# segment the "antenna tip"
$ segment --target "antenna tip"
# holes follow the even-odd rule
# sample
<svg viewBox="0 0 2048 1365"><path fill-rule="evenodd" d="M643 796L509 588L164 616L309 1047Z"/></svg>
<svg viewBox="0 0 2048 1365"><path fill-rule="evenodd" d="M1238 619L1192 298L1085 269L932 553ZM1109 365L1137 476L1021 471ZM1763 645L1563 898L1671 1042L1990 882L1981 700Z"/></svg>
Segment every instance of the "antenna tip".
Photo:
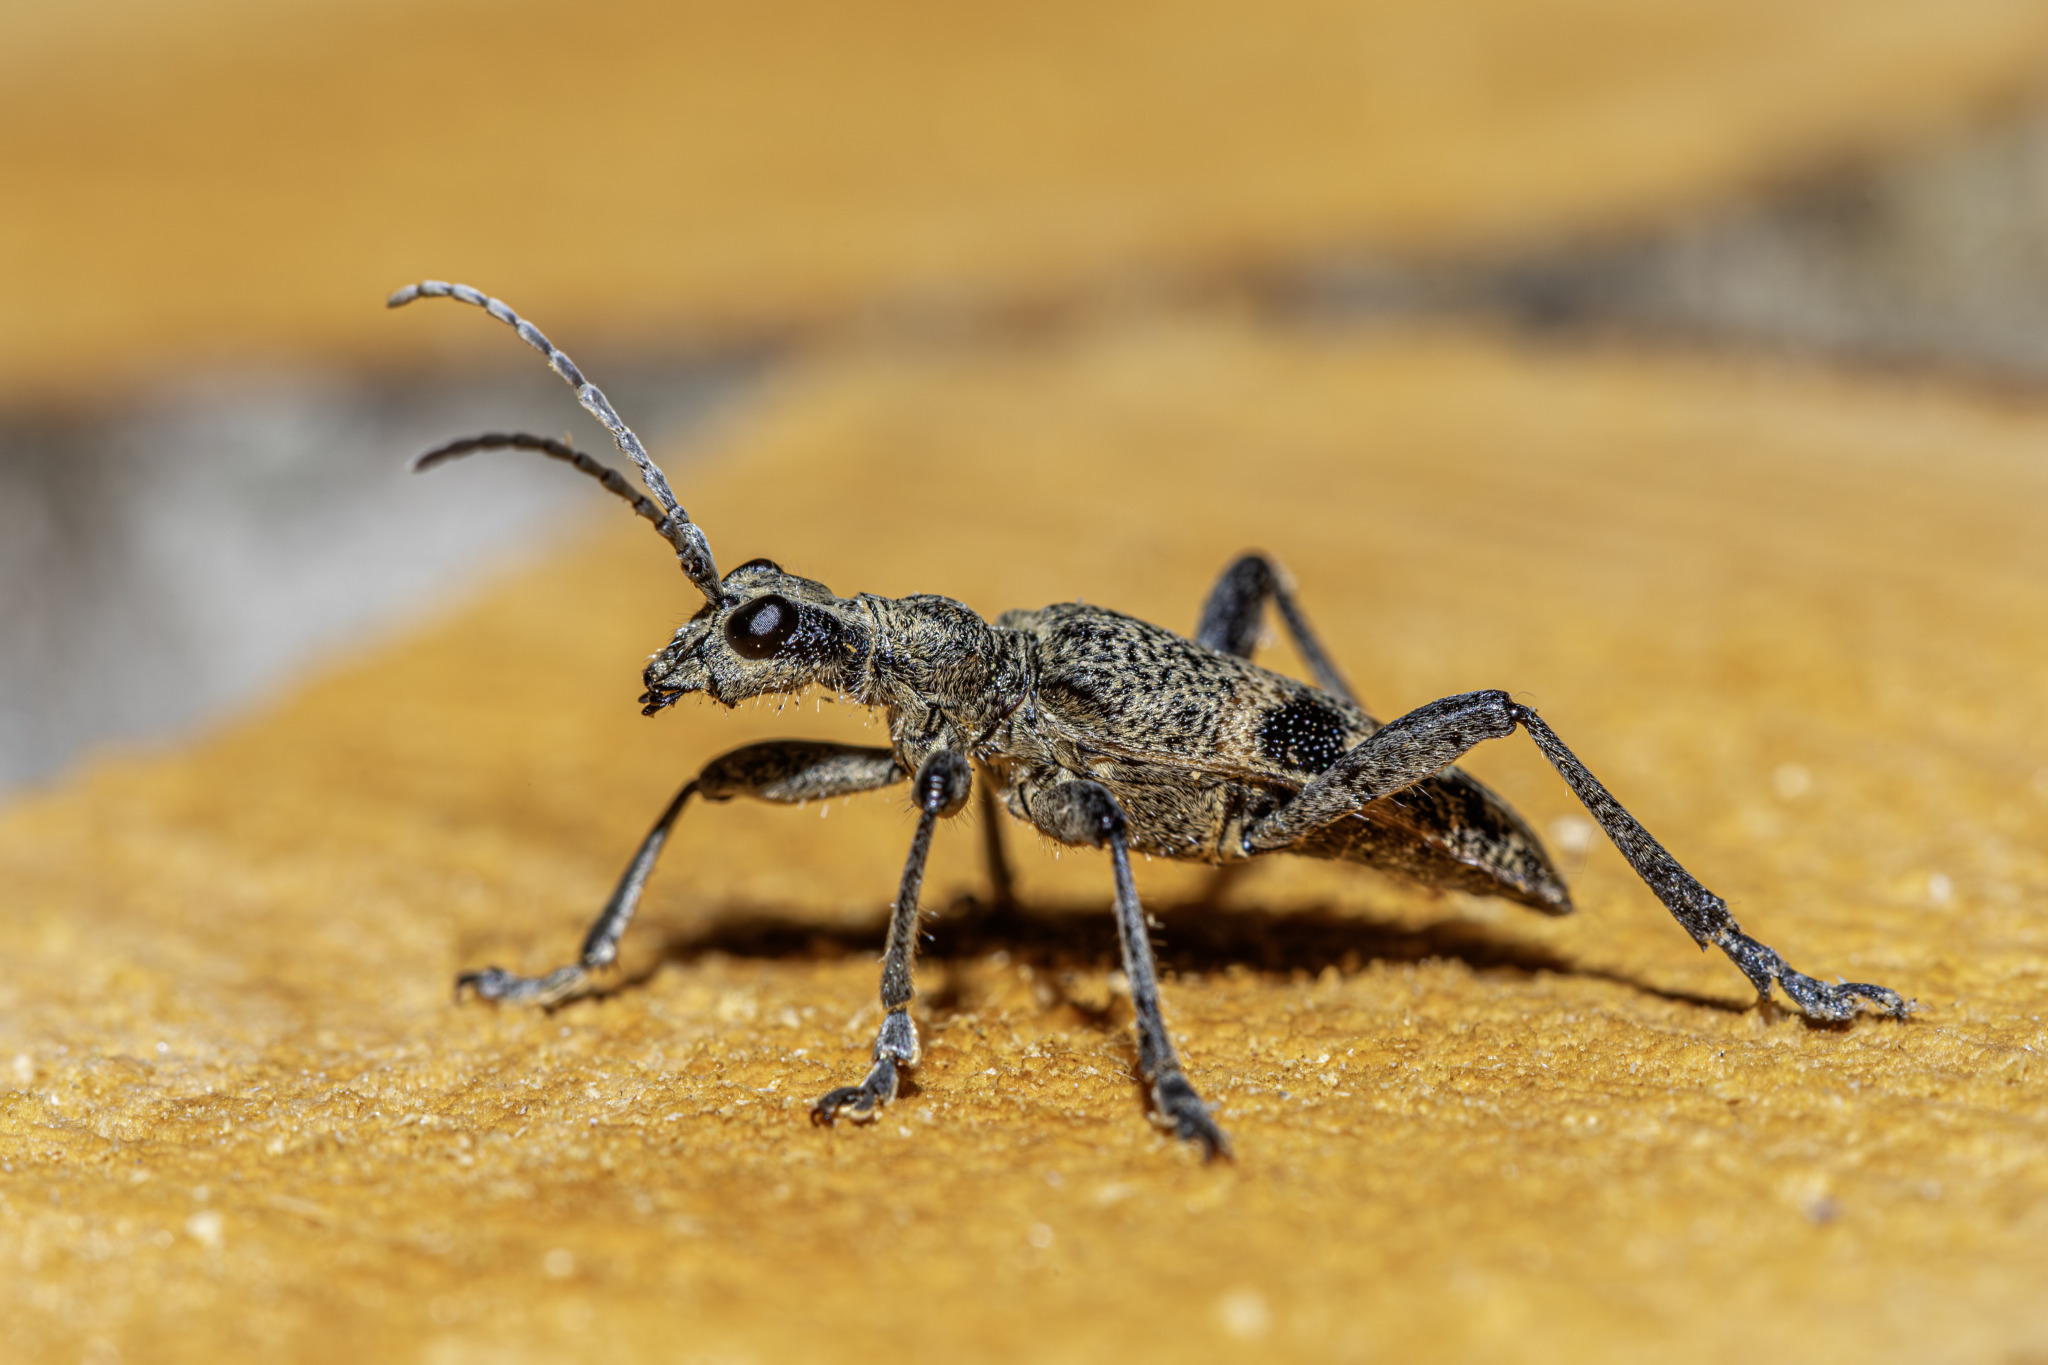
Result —
<svg viewBox="0 0 2048 1365"><path fill-rule="evenodd" d="M420 297L451 297L482 307L493 301L477 290L464 285L429 279L399 289L387 298L387 308L401 307Z"/></svg>

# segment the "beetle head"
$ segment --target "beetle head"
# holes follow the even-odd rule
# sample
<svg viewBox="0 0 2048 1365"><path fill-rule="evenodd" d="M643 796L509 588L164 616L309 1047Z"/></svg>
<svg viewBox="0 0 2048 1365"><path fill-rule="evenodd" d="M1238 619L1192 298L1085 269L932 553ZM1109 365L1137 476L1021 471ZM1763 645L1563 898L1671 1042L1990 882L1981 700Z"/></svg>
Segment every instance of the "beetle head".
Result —
<svg viewBox="0 0 2048 1365"><path fill-rule="evenodd" d="M654 714L689 693L701 691L729 707L750 696L795 693L815 684L855 694L870 656L872 632L865 612L854 602L837 598L824 584L786 572L770 560L756 559L733 570L722 580L722 601L699 610L649 662L644 674L643 713Z"/></svg>

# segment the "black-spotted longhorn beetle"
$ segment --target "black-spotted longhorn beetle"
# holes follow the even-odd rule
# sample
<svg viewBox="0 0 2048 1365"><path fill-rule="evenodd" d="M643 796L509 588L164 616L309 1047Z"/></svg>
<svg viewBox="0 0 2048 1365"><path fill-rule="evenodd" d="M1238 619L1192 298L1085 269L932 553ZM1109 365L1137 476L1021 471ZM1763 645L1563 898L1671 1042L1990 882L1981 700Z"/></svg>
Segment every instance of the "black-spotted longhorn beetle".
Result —
<svg viewBox="0 0 2048 1365"><path fill-rule="evenodd" d="M1914 1006L1881 985L1824 982L1798 972L1756 939L1621 806L1532 710L1496 689L1443 697L1382 725L1362 708L1310 629L1288 576L1271 558L1249 553L1227 567L1188 637L1099 606L1067 602L987 620L944 595L839 597L823 584L757 558L720 577L703 530L691 521L637 438L565 354L503 302L463 285L427 280L391 295L393 308L423 297L449 297L484 309L541 352L637 467L652 501L605 464L559 440L497 433L453 441L419 456L415 469L495 447L533 450L570 463L631 504L669 543L705 603L647 663L642 710L651 715L696 692L724 705L821 686L887 716L886 748L796 740L752 744L714 759L675 794L649 831L586 937L576 963L533 978L490 967L458 979L484 999L552 1005L587 989L595 972L612 963L670 829L691 798L799 803L909 783L919 817L887 932L880 993L884 1012L866 1078L820 1097L813 1120L873 1119L920 1056L910 1012L921 881L936 822L963 810L978 775L987 799L1060 844L1108 849L1122 959L1136 1015L1138 1065L1161 1123L1211 1156L1229 1153L1227 1139L1183 1070L1162 1017L1156 966L1130 867L1131 852L1220 865L1277 852L1359 862L1431 886L1499 896L1555 916L1573 909L1567 889L1535 833L1502 799L1452 764L1476 744L1524 729L1650 889L1699 944L1720 948L1767 999L1774 982L1810 1019L1847 1020L1863 1001L1900 1018ZM1313 685L1261 668L1250 660L1270 601L1315 677Z"/></svg>

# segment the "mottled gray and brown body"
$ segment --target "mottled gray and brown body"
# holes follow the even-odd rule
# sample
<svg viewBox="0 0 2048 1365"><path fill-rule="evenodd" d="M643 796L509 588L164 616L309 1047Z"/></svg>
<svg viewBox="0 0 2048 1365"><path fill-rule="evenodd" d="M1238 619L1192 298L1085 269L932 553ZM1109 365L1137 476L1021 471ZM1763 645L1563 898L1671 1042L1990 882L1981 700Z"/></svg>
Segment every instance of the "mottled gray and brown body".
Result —
<svg viewBox="0 0 2048 1365"><path fill-rule="evenodd" d="M1848 1019L1864 1001L1897 1016L1912 1006L1883 986L1824 983L1798 972L1740 929L1724 903L1689 875L1612 797L1533 712L1496 689L1442 698L1381 725L1361 707L1311 631L1285 575L1263 555L1245 555L1226 568L1188 636L1100 607L1068 602L987 619L945 596L845 597L762 558L719 577L707 541L612 407L563 354L505 305L466 287L429 282L400 291L391 302L444 295L485 308L542 352L640 469L652 503L596 459L550 439L519 435L468 437L421 456L419 467L493 446L538 450L592 474L656 525L706 603L647 664L643 707L650 715L694 693L724 704L821 686L887 715L887 748L792 740L751 745L714 760L679 790L643 841L573 964L536 978L489 968L460 979L484 998L552 1004L584 990L593 972L611 962L673 823L691 798L795 803L910 783L919 818L890 922L882 976L883 1019L866 1078L822 1097L812 1117L869 1119L896 1096L901 1072L919 1057L910 1008L921 880L936 824L964 808L978 775L997 805L1054 840L1109 852L1123 961L1137 1017L1138 1063L1162 1123L1213 1155L1229 1150L1225 1137L1183 1071L1164 1024L1153 954L1129 866L1129 852L1219 864L1280 852L1363 863L1432 886L1503 897L1551 914L1570 911L1568 892L1527 823L1453 763L1474 745L1524 728L1638 873L1700 945L1722 948L1765 997L1776 984L1812 1018ZM1313 674L1313 685L1259 667L1250 660L1268 607L1278 612Z"/></svg>
<svg viewBox="0 0 2048 1365"><path fill-rule="evenodd" d="M986 761L1012 814L1029 821L1030 793L1080 774L1107 787L1131 819L1133 848L1156 856L1220 863L1252 856L1244 832L1294 799L1305 785L1382 727L1355 702L1154 625L1093 605L1062 604L1000 616L997 633L1011 635L1033 684L1022 705L1005 718ZM1533 832L1504 802L1469 776L1452 767L1315 830L1287 851L1368 864L1434 885L1506 897L1545 911L1569 911L1568 894Z"/></svg>

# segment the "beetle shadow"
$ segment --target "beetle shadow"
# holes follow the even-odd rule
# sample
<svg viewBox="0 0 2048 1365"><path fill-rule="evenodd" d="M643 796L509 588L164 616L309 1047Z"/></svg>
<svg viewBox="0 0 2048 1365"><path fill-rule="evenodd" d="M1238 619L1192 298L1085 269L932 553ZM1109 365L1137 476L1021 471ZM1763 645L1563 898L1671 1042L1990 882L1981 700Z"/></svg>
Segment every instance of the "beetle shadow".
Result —
<svg viewBox="0 0 2048 1365"><path fill-rule="evenodd" d="M1213 973L1238 968L1285 979L1335 968L1348 974L1369 963L1418 963L1433 959L1455 961L1481 972L1545 973L1609 982L1657 999L1733 1014L1753 1009L1753 1002L1670 989L1612 969L1587 966L1539 945L1507 937L1469 919L1447 918L1416 926L1373 919L1319 905L1284 911L1220 906L1213 886L1208 894L1148 907L1155 952L1162 968L1174 973ZM996 952L1039 970L1054 988L1065 972L1106 972L1121 965L1114 918L1106 904L985 900L969 895L923 920L918 962L939 979L920 992L930 1006L946 1011L960 1007L960 967ZM691 963L710 955L769 961L879 959L887 923L825 924L752 908L665 935L657 959L595 994L610 994L638 986L666 965ZM1107 1027L1114 1009L1059 994L1061 1002Z"/></svg>

